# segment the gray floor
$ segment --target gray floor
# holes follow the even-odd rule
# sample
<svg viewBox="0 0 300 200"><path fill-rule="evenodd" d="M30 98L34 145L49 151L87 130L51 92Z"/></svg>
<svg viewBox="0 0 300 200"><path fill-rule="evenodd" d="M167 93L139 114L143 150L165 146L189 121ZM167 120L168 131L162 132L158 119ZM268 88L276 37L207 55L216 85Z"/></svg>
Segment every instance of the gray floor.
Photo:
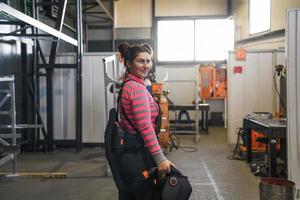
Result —
<svg viewBox="0 0 300 200"><path fill-rule="evenodd" d="M37 200L41 199L46 200L117 200L117 191L112 179L105 176L106 166L103 149L99 148L92 149L84 149L84 151L78 154L71 149L60 149L53 153L43 154L45 153L22 153L18 158L18 172L68 172L67 178L58 179L8 178L0 177L0 200ZM259 199L258 184L258 178L252 175L244 161L235 161L226 159L227 155L231 154L227 146L227 134L226 129L220 128L210 128L210 135L201 135L200 142L196 144L193 143L194 136L190 135L180 136L182 146L190 146L197 147L198 151L191 153L185 152L181 149L167 153L167 157L174 162L179 169L185 174L188 175L193 187L193 192L190 199L195 200L252 200ZM0 166L0 172L9 172L11 165Z"/></svg>

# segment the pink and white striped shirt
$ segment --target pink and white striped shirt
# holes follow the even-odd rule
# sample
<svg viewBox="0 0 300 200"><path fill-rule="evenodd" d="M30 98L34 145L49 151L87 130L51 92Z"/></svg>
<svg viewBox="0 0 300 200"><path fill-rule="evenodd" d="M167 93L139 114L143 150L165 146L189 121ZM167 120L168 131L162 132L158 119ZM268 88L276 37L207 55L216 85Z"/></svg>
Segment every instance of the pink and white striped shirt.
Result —
<svg viewBox="0 0 300 200"><path fill-rule="evenodd" d="M155 161L157 164L166 159L161 149L156 136L155 130L156 124L156 120L159 114L159 109L157 104L151 95L146 88L143 80L135 76L128 74L124 81L126 82L123 87L120 102L123 109L128 118L142 136L146 147L148 148ZM125 116L123 115L121 107L119 107L120 113L120 125L127 133L132 134L137 134L135 130L127 120Z"/></svg>

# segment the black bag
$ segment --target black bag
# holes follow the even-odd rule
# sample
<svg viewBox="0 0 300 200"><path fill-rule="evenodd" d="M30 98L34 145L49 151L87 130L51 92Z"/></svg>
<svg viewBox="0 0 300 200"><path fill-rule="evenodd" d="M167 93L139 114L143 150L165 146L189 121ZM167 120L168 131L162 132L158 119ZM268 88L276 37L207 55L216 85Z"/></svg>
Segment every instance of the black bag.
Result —
<svg viewBox="0 0 300 200"><path fill-rule="evenodd" d="M171 167L171 169L170 173L164 175L159 172L157 167L156 167L152 169L151 169L150 173L152 178L156 180L157 180L157 190L160 191L160 200L188 200L192 192L192 187L188 179L188 177L183 175L177 168L173 167Z"/></svg>
<svg viewBox="0 0 300 200"><path fill-rule="evenodd" d="M132 135L128 134L118 127L118 117L116 109L112 108L109 113L109 119L105 131L105 155L111 170L114 180L119 191L134 191L138 187L138 183L136 181L130 185L124 182L124 180L121 176L121 171L120 167L122 164L122 158L125 153L133 152L137 150L141 150L143 147L143 143L142 138L136 135ZM143 159L140 161L143 162Z"/></svg>
<svg viewBox="0 0 300 200"><path fill-rule="evenodd" d="M173 167L172 166L170 174L166 176L164 184L162 190L162 200L188 200L192 192L192 187L189 181L188 182L188 177L183 175L179 170Z"/></svg>
<svg viewBox="0 0 300 200"><path fill-rule="evenodd" d="M117 119L117 114L116 109L112 108L109 113L109 118L105 131L105 140L104 144L105 146L105 155L111 169L112 174L117 187L120 190L126 190L126 185L123 181L120 176L119 169L119 160L120 160L119 156L114 153L113 154L113 150L112 145L114 140L113 137L114 134L113 133L117 132L117 125L115 122Z"/></svg>
<svg viewBox="0 0 300 200"><path fill-rule="evenodd" d="M114 154L118 154L120 155L124 153L125 151L125 144L126 134L123 130L118 128L117 122L114 122L114 126L115 126L114 130L112 134L112 151Z"/></svg>

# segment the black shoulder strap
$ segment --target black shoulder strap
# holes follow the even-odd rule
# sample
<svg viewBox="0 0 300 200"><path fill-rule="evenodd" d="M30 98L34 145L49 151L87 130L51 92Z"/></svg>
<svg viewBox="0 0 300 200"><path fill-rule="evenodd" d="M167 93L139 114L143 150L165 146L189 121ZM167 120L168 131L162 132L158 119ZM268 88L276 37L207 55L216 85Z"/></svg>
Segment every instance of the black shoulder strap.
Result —
<svg viewBox="0 0 300 200"><path fill-rule="evenodd" d="M135 127L126 114L124 110L124 109L120 103L121 96L122 94L123 88L126 82L128 82L131 80L125 80L124 82L123 80L122 86L119 92L117 102L117 114L119 110L118 107L119 109L119 105L120 105L122 112L126 119L134 129L136 132L137 133L139 134L139 132L137 128Z"/></svg>
<svg viewBox="0 0 300 200"><path fill-rule="evenodd" d="M130 120L126 114L123 107L119 103L122 94L123 86L126 84L124 83L131 81L129 80L125 80L122 84L122 86L119 92L118 98L117 101L117 112L118 114L118 110L119 104L121 107L122 112L126 119L138 134L140 132L137 129ZM155 103L157 104L158 108L158 115L155 121L156 123L156 129L155 131L157 135L160 131L161 123L161 118L162 112L158 101L151 95ZM135 81L134 79L133 81Z"/></svg>

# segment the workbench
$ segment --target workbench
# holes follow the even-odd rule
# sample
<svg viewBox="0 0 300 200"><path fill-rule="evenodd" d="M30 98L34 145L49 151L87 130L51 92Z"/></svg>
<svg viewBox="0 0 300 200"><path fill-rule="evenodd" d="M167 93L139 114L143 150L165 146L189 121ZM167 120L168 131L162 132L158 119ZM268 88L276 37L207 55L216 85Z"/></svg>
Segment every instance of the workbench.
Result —
<svg viewBox="0 0 300 200"><path fill-rule="evenodd" d="M210 106L209 104L203 103L199 103L198 106L194 104L182 104L178 105L172 104L169 105L169 110L172 111L186 111L190 110L195 111L199 111L201 114L202 121L201 125L201 129L207 133L208 133L208 113ZM195 130L196 140L198 139L199 135L199 114L200 113L196 112L195 123ZM177 124L176 123L177 119L175 119L175 128ZM187 132L186 130L185 132Z"/></svg>
<svg viewBox="0 0 300 200"><path fill-rule="evenodd" d="M253 130L257 131L262 134L266 137L268 138L268 163L267 163L269 171L268 172L268 176L271 177L276 177L277 175L277 163L276 158L277 160L276 151L276 143L278 142L278 138L280 139L280 143L282 144L282 142L286 142L286 135L287 123L285 119L285 121L280 119L258 117L257 115L249 114L243 118L243 127L245 131L246 135L247 158L247 162L250 163L252 162L252 153L251 130ZM285 145L281 145L281 150L282 151L286 151L284 148Z"/></svg>

